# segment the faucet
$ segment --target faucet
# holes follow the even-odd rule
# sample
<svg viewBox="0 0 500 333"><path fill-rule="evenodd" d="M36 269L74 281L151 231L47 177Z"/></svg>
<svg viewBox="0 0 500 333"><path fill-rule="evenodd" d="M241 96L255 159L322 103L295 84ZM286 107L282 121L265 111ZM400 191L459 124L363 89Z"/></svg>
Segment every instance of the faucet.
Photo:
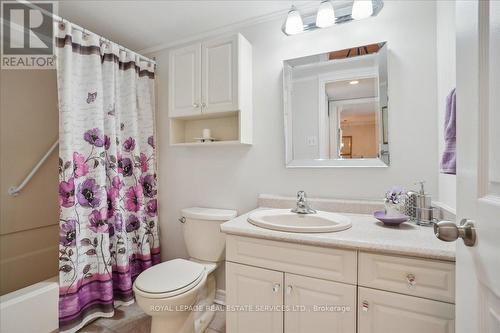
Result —
<svg viewBox="0 0 500 333"><path fill-rule="evenodd" d="M306 198L306 193L303 191L298 191L297 194L297 204L296 208L292 209L291 212L299 214L313 214L317 213L317 211L311 208Z"/></svg>

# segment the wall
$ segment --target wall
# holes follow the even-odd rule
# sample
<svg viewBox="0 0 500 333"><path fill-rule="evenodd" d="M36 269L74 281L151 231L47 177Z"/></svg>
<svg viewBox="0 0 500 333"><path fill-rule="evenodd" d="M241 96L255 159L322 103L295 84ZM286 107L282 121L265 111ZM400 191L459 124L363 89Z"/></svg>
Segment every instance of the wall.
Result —
<svg viewBox="0 0 500 333"><path fill-rule="evenodd" d="M342 136L352 136L352 158L372 158L377 156L377 151L378 147L377 142L375 127L375 123L374 122L370 124L360 124L342 125Z"/></svg>
<svg viewBox="0 0 500 333"><path fill-rule="evenodd" d="M57 255L58 251L58 153L53 153L22 192L15 198L7 194L8 188L20 183L58 137L58 120L56 74L54 70L1 70L0 77L0 111L1 164L0 169L0 293L3 294L57 275L58 269Z"/></svg>
<svg viewBox="0 0 500 333"><path fill-rule="evenodd" d="M456 47L455 18L455 0L437 1L437 4L437 81L437 98L438 134L439 146L438 155L439 161L444 147L444 135L443 131L445 114L446 97L449 93L456 85ZM439 173L438 180L439 192L438 201L453 210L456 209L456 175L443 174Z"/></svg>
<svg viewBox="0 0 500 333"><path fill-rule="evenodd" d="M254 144L250 147L170 147L168 141L167 77L168 73L168 50L153 53L159 64L158 94L159 200L162 253L163 260L187 255L178 218L182 207L201 206L237 209L240 214L256 207L258 193L269 193L292 196L299 190L304 190L312 197L358 198L379 199L391 185L396 184L411 187L416 180L425 179L431 193L437 196L438 184L437 165L436 80L436 3L429 1L386 1L383 11L377 17L341 25L324 30L287 37L281 31L282 19L242 29L241 33L253 44L253 98ZM382 41L388 41L389 117L391 148L391 165L387 168L340 168L286 169L283 127L282 84L282 60Z"/></svg>
<svg viewBox="0 0 500 333"><path fill-rule="evenodd" d="M319 145L318 147L319 134L318 95L318 78L315 77L307 79L293 80L291 97L292 127L293 159L315 159L319 158ZM314 144L308 142L308 137L314 139Z"/></svg>

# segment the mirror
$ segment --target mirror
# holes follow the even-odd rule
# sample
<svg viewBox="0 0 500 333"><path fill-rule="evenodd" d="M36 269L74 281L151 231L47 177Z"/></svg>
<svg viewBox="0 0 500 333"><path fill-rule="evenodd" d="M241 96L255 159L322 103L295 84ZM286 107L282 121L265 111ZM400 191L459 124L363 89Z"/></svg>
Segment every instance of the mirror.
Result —
<svg viewBox="0 0 500 333"><path fill-rule="evenodd" d="M388 109L387 43L383 42L283 61L286 153L287 167L330 167L363 166L381 167L389 165Z"/></svg>

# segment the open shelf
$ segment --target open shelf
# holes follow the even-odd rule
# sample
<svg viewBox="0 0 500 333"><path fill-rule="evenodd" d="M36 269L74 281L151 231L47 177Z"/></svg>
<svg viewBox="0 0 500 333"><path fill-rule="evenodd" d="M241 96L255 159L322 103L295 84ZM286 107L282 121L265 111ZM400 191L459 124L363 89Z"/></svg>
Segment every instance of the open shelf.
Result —
<svg viewBox="0 0 500 333"><path fill-rule="evenodd" d="M236 145L247 145L252 143L247 133L241 133L241 125L240 112L237 111L220 114L216 114L204 115L180 118L170 118L170 146L213 146ZM202 131L207 128L211 130L211 136L217 140L213 142L200 142L195 139L202 136Z"/></svg>

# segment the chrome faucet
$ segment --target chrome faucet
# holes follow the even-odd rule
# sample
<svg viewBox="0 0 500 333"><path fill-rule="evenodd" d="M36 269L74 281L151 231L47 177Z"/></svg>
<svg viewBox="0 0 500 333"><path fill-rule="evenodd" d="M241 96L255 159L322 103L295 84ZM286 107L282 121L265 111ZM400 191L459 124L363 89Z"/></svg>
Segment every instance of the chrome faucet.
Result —
<svg viewBox="0 0 500 333"><path fill-rule="evenodd" d="M303 191L298 191L297 194L297 203L296 208L292 209L291 212L299 214L313 214L317 213L317 211L311 208L306 198L306 193Z"/></svg>

